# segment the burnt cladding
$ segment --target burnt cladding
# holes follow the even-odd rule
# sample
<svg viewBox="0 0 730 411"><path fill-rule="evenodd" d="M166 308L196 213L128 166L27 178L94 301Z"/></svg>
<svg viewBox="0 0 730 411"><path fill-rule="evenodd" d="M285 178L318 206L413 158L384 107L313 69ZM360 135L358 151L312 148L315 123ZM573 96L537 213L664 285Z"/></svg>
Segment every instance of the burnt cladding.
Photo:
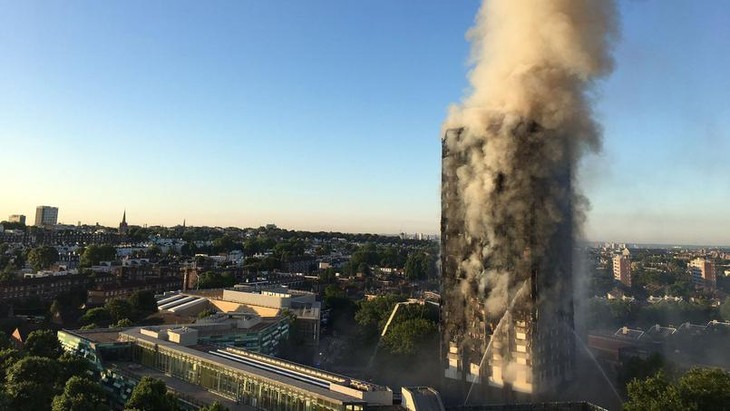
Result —
<svg viewBox="0 0 730 411"><path fill-rule="evenodd" d="M445 388L453 398L470 396L470 402L484 402L491 392L495 401L503 401L506 392L537 394L546 399L557 385L572 378L574 365L572 270L573 233L570 147L535 122L496 116L486 130L450 129L445 133L442 143L442 216L441 220L442 272L442 359L444 363ZM505 152L520 168L519 172L485 170L488 189L483 211L491 225L479 236L477 230L467 228L467 204L470 194L461 180L477 167L470 156L472 150L489 151L488 140L509 138L510 149Z"/></svg>

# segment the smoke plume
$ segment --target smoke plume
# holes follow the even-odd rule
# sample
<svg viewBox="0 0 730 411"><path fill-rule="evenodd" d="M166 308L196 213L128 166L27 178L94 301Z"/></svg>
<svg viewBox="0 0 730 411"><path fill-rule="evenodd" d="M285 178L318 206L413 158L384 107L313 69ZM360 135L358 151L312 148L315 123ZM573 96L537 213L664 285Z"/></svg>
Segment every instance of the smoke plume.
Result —
<svg viewBox="0 0 730 411"><path fill-rule="evenodd" d="M574 232L582 219L585 202L579 194L574 180L576 164L585 152L600 150L601 130L593 115L591 94L595 81L611 73L613 63L610 52L617 35L616 10L612 0L485 0L467 37L472 43L470 89L461 104L452 106L444 126L444 151L452 154L444 160L445 179L452 181L444 208L445 221L461 221L460 246L447 251L458 260L458 282L444 293L461 293L462 308L454 307L448 315L454 324L495 323L517 297L517 293L536 272L549 273L550 281L544 283L539 299L560 298L570 286L560 284L562 277L570 283ZM473 301L485 301L483 311L470 307ZM556 311L567 310L572 323L572 302L570 307L555 307ZM458 138L449 138L449 131L458 130ZM446 333L459 334L461 330L449 330L446 324Z"/></svg>

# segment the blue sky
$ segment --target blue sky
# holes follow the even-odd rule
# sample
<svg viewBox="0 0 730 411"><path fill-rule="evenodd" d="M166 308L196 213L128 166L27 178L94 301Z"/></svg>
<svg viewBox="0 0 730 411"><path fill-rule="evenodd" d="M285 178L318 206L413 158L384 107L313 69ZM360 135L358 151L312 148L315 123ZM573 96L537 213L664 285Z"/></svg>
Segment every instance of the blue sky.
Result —
<svg viewBox="0 0 730 411"><path fill-rule="evenodd" d="M480 3L475 0L363 1L228 1L22 2L0 0L0 139L3 188L0 198L0 218L19 212L32 218L36 204L58 205L61 222L117 224L125 207L131 224L175 224L257 226L271 222L289 228L390 233L438 231L440 166L439 130L449 104L458 102L466 90L468 46L464 36ZM730 197L729 128L730 12L723 1L688 2L620 1L623 35L616 51L617 71L598 87L596 111L605 128L604 151L583 161L582 184L592 204L586 232L590 239L730 244L730 219L726 210Z"/></svg>

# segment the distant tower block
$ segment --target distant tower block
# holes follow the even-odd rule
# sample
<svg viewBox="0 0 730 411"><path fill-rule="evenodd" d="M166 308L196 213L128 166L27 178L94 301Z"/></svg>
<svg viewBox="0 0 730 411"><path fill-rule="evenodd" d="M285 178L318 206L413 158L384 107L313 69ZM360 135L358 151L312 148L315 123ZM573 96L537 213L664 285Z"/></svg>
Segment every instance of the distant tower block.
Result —
<svg viewBox="0 0 730 411"><path fill-rule="evenodd" d="M18 223L22 225L26 225L26 217L25 215L13 214L15 215L10 215L8 219L8 222L14 223Z"/></svg>
<svg viewBox="0 0 730 411"><path fill-rule="evenodd" d="M631 267L631 263L630 258L622 254L623 255L617 255L613 257L613 269L614 279L629 287L632 285Z"/></svg>
<svg viewBox="0 0 730 411"><path fill-rule="evenodd" d="M39 206L36 208L35 223L36 226L52 226L57 224L58 216L58 208L49 206Z"/></svg>

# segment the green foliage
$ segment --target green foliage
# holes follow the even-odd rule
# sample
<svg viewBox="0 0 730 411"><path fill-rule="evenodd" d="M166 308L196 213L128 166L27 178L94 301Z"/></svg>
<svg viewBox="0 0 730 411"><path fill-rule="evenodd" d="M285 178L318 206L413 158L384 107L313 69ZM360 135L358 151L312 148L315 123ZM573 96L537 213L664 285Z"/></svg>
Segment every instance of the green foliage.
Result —
<svg viewBox="0 0 730 411"><path fill-rule="evenodd" d="M127 318L123 318L118 321L110 326L110 328L121 328L130 327L134 325L132 321Z"/></svg>
<svg viewBox="0 0 730 411"><path fill-rule="evenodd" d="M680 397L685 405L687 410L715 410L726 409L730 403L730 375L726 372L720 369L714 368L696 368L687 372L678 382L677 387Z"/></svg>
<svg viewBox="0 0 730 411"><path fill-rule="evenodd" d="M25 230L27 226L26 225L26 224L20 222L16 222L2 221L0 224L1 225L3 226L5 230Z"/></svg>
<svg viewBox="0 0 730 411"><path fill-rule="evenodd" d="M207 406L203 407L200 408L199 411L229 411L229 408L226 407L221 404L217 401L216 401L211 404Z"/></svg>
<svg viewBox="0 0 730 411"><path fill-rule="evenodd" d="M132 392L129 399L125 405L125 410L144 411L178 411L177 399L171 394L167 392L166 384L162 381L148 376L144 376L137 385Z"/></svg>
<svg viewBox="0 0 730 411"><path fill-rule="evenodd" d="M355 320L363 329L367 338L372 338L380 334L386 323L393 309L398 302L404 301L404 298L394 295L387 295L368 300L359 301L357 311L355 314Z"/></svg>
<svg viewBox="0 0 730 411"><path fill-rule="evenodd" d="M62 348L55 332L51 330L36 330L29 334L23 346L25 352L30 356L35 356L56 359L62 354Z"/></svg>
<svg viewBox="0 0 730 411"><path fill-rule="evenodd" d="M82 316L80 320L82 324L106 324L110 322L112 318L109 312L106 308L102 307L99 307L90 309Z"/></svg>
<svg viewBox="0 0 730 411"><path fill-rule="evenodd" d="M42 247L33 248L28 252L27 261L31 266L34 270L38 271L46 268L58 260L59 256L57 251L54 247L46 246L40 246Z"/></svg>
<svg viewBox="0 0 730 411"><path fill-rule="evenodd" d="M339 305L342 299L347 299L345 291L340 288L337 285L333 284L327 286L324 290L323 294L324 298L324 301L327 306L332 306Z"/></svg>
<svg viewBox="0 0 730 411"><path fill-rule="evenodd" d="M628 301L612 300L608 300L595 298L590 300L588 305L587 322L589 324L598 325L609 328L622 326L632 322L635 318L638 307Z"/></svg>
<svg viewBox="0 0 730 411"><path fill-rule="evenodd" d="M101 261L110 261L116 259L116 250L114 246L106 244L104 245L99 245L93 244L86 247L80 258L80 267L90 267L94 265L98 265Z"/></svg>
<svg viewBox="0 0 730 411"><path fill-rule="evenodd" d="M114 299L106 302L103 308L106 310L113 321L117 322L123 319L128 319L133 316L134 311L129 301L124 299Z"/></svg>
<svg viewBox="0 0 730 411"><path fill-rule="evenodd" d="M62 394L55 396L52 403L52 411L102 411L110 409L105 391L99 384L82 377L76 376L72 376L66 383Z"/></svg>
<svg viewBox="0 0 730 411"><path fill-rule="evenodd" d="M65 381L74 376L86 376L91 370L89 362L84 358L64 352L59 358L57 362L60 368L60 380Z"/></svg>
<svg viewBox="0 0 730 411"><path fill-rule="evenodd" d="M237 249L240 250L243 248L242 244L238 243L229 235L225 235L219 238L218 238L213 241L213 251L216 253L225 252L229 252Z"/></svg>
<svg viewBox="0 0 730 411"><path fill-rule="evenodd" d="M0 381L3 381L5 376L7 372L18 360L22 358L22 354L17 349L13 348L6 348L1 350L0 351Z"/></svg>
<svg viewBox="0 0 730 411"><path fill-rule="evenodd" d="M612 273L608 268L601 269L595 268L592 273L591 284L591 295L601 296L605 296L614 286L615 281Z"/></svg>
<svg viewBox="0 0 730 411"><path fill-rule="evenodd" d="M200 275L198 279L198 288L204 289L213 288L223 288L230 287L234 286L237 282L236 278L232 273L227 271L222 273L215 272L211 271L207 271Z"/></svg>
<svg viewBox="0 0 730 411"><path fill-rule="evenodd" d="M134 314L134 318L140 319L145 317L158 311L157 304L154 294L150 291L142 290L144 291L137 291L130 296L129 301Z"/></svg>
<svg viewBox="0 0 730 411"><path fill-rule="evenodd" d="M217 310L209 308L202 311L197 315L197 318L200 319L208 317L217 313Z"/></svg>
<svg viewBox="0 0 730 411"><path fill-rule="evenodd" d="M635 380L629 383L628 388L629 399L624 405L625 411L684 410L694 411L727 409L727 405L730 404L730 375L720 369L710 368L696 368L687 372L676 382L670 382L662 372L643 380Z"/></svg>
<svg viewBox="0 0 730 411"><path fill-rule="evenodd" d="M666 365L663 357L660 354L656 353L651 355L646 359L642 359L638 357L632 357L626 360L618 370L617 375L618 387L627 387L630 382L637 379L642 380L653 376L664 369Z"/></svg>
<svg viewBox="0 0 730 411"><path fill-rule="evenodd" d="M673 386L662 372L643 380L635 380L629 383L628 388L628 401L623 404L624 411L683 411L682 404L675 386Z"/></svg>
<svg viewBox="0 0 730 411"><path fill-rule="evenodd" d="M95 323L90 323L81 327L80 326L80 330L92 330L97 328L101 328Z"/></svg>
<svg viewBox="0 0 730 411"><path fill-rule="evenodd" d="M336 273L334 268L330 267L320 272L318 276L319 277L319 281L324 284L332 284L337 282L337 278Z"/></svg>
<svg viewBox="0 0 730 411"><path fill-rule="evenodd" d="M130 226L128 229L127 237L136 242L141 242L148 239L152 234L152 230L147 228L136 226Z"/></svg>
<svg viewBox="0 0 730 411"><path fill-rule="evenodd" d="M42 357L28 356L18 361L8 370L7 375L5 389L11 409L19 411L33 411L49 409L59 381L60 371L58 363L51 359Z"/></svg>
<svg viewBox="0 0 730 411"><path fill-rule="evenodd" d="M638 324L645 327L657 324L666 324L679 325L685 322L700 323L706 323L711 320L717 318L717 312L716 308L712 307L707 303L699 303L662 301L654 304L650 304L641 308L639 312L636 320Z"/></svg>
<svg viewBox="0 0 730 411"><path fill-rule="evenodd" d="M255 236L257 237L246 240L243 245L243 250L246 255L251 255L268 251L272 249L276 244L276 240L272 238L263 236Z"/></svg>
<svg viewBox="0 0 730 411"><path fill-rule="evenodd" d="M387 333L381 338L381 343L386 350L392 354L409 356L413 356L424 347L431 345L437 337L438 327L432 322L423 318L414 318L391 324Z"/></svg>
<svg viewBox="0 0 730 411"><path fill-rule="evenodd" d="M11 347L11 343L10 339L5 332L1 331L0 332L0 350L3 350Z"/></svg>
<svg viewBox="0 0 730 411"><path fill-rule="evenodd" d="M405 275L410 280L424 280L424 279L436 276L437 271L436 264L436 256L426 252L420 251L409 254L405 264Z"/></svg>
<svg viewBox="0 0 730 411"><path fill-rule="evenodd" d="M296 239L290 239L278 242L272 249L273 256L278 259L282 262L287 262L302 256L304 255L305 247L303 241Z"/></svg>
<svg viewBox="0 0 730 411"><path fill-rule="evenodd" d="M356 307L355 303L351 299L347 298L345 291L336 285L333 284L326 287L324 291L324 299L325 306L331 309L330 318L331 327L338 332L343 332L348 329L352 328L353 317Z"/></svg>

